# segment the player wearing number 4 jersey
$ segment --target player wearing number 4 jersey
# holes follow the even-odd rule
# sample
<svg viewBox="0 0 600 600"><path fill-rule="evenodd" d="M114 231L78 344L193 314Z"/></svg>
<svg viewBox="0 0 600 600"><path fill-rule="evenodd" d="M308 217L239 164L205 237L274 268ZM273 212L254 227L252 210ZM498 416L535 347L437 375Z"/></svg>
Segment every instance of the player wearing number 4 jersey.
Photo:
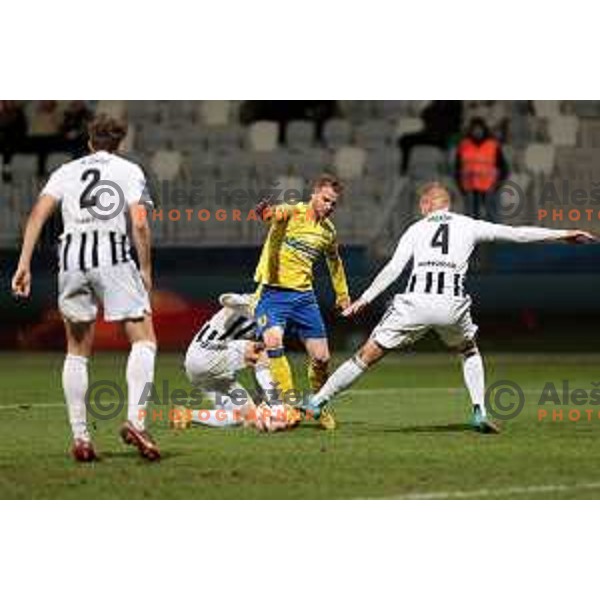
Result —
<svg viewBox="0 0 600 600"><path fill-rule="evenodd" d="M390 307L366 343L353 358L341 365L309 403L308 408L316 417L334 396L354 383L370 366L378 361L391 349L411 344L430 329L435 330L449 348L462 354L464 379L473 404L473 424L480 431L487 433L498 431L494 423L487 419L484 401L484 372L483 363L475 342L477 326L472 323L470 311L471 299L464 292L463 285L473 247L482 242L501 241L526 243L550 240L565 240L578 243L593 240L593 236L585 232L528 227L512 227L473 219L450 211L450 197L446 188L437 182L424 187L420 200L420 208L423 218L409 228L402 237L392 258L360 298L343 312L348 317L359 313L398 278L409 260L413 259L413 269L406 292L395 296Z"/></svg>
<svg viewBox="0 0 600 600"><path fill-rule="evenodd" d="M99 114L90 125L89 155L62 165L52 174L30 216L26 227L20 259L12 284L14 295L29 297L31 282L30 265L32 254L44 224L56 208L60 205L64 226L59 251L58 304L65 323L67 342L67 352L63 369L63 384L74 441L73 456L81 462L97 458L87 429L86 398L88 383L88 360L92 350L95 323L99 303L104 307L104 320L120 322L132 346L127 365L128 403L128 419L121 429L121 436L126 443L135 445L144 458L155 461L160 456L158 447L145 430L143 389L153 380L156 349L156 341L150 314L149 291L151 287L150 235L144 207L139 205L147 200L145 176L139 166L115 154L127 131L126 125L111 117ZM140 265L139 270L131 258L126 216L131 216L133 237Z"/></svg>

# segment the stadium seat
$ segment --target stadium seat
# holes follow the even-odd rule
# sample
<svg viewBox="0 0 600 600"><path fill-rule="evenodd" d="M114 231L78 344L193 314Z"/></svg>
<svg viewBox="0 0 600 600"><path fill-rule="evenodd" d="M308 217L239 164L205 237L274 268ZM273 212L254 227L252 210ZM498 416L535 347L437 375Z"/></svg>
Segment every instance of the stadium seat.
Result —
<svg viewBox="0 0 600 600"><path fill-rule="evenodd" d="M597 179L600 178L600 149L584 148L569 148L564 147L556 149L555 166L556 174L566 179L581 180Z"/></svg>
<svg viewBox="0 0 600 600"><path fill-rule="evenodd" d="M143 100L141 101L127 101L127 113L129 119L136 123L155 122L158 117L158 108L156 102Z"/></svg>
<svg viewBox="0 0 600 600"><path fill-rule="evenodd" d="M352 123L359 123L371 117L371 103L368 101L362 101L348 100L346 101L340 101L341 113Z"/></svg>
<svg viewBox="0 0 600 600"><path fill-rule="evenodd" d="M207 143L207 137L212 130L196 128L194 125L189 126L183 127L179 132L175 143L176 148L188 156L206 151Z"/></svg>
<svg viewBox="0 0 600 600"><path fill-rule="evenodd" d="M550 143L550 138L548 120L546 117L528 117L527 122L528 131L527 136L529 143Z"/></svg>
<svg viewBox="0 0 600 600"><path fill-rule="evenodd" d="M334 167L337 174L344 179L356 179L362 176L364 172L366 160L366 151L362 148L351 146L345 146L336 150L334 157Z"/></svg>
<svg viewBox="0 0 600 600"><path fill-rule="evenodd" d="M331 155L328 151L321 148L311 148L301 152L292 152L289 156L291 170L297 175L307 180L311 180L323 172L329 170L332 165L332 159Z"/></svg>
<svg viewBox="0 0 600 600"><path fill-rule="evenodd" d="M197 109L199 113L199 118L200 122L208 126L225 126L229 124L230 120L230 101L224 100L218 101L203 101L198 105Z"/></svg>
<svg viewBox="0 0 600 600"><path fill-rule="evenodd" d="M315 140L315 126L314 122L305 120L296 120L288 122L285 132L286 145L291 149L300 149L309 147L313 145Z"/></svg>
<svg viewBox="0 0 600 600"><path fill-rule="evenodd" d="M600 148L600 119L583 119L581 125L581 144L583 148Z"/></svg>
<svg viewBox="0 0 600 600"><path fill-rule="evenodd" d="M262 152L254 153L251 157L252 162L251 171L255 178L262 182L272 182L276 176L284 170L278 161L281 155L275 151L270 152Z"/></svg>
<svg viewBox="0 0 600 600"><path fill-rule="evenodd" d="M404 115L407 115L410 108L407 102L402 100L385 100L379 102L380 108L380 116L384 119L393 122L397 122L400 117Z"/></svg>
<svg viewBox="0 0 600 600"><path fill-rule="evenodd" d="M219 166L219 161L217 155L210 152L202 151L202 152L188 156L186 164L190 180L203 180L210 177L215 177Z"/></svg>
<svg viewBox="0 0 600 600"><path fill-rule="evenodd" d="M588 100L584 101L574 101L574 108L577 115L581 117L589 118L600 117L600 103L597 101L591 101Z"/></svg>
<svg viewBox="0 0 600 600"><path fill-rule="evenodd" d="M366 163L366 172L368 176L379 179L392 177L399 171L400 163L400 152L397 148L391 147L387 147L382 149L369 151Z"/></svg>
<svg viewBox="0 0 600 600"><path fill-rule="evenodd" d="M217 161L217 170L222 178L229 181L233 181L238 183L242 180L247 179L253 167L253 161L247 152L238 151L220 154Z"/></svg>
<svg viewBox="0 0 600 600"><path fill-rule="evenodd" d="M532 143L526 148L524 157L526 169L535 175L541 174L546 175L550 175L554 169L555 149L551 144L537 143Z"/></svg>
<svg viewBox="0 0 600 600"><path fill-rule="evenodd" d="M326 122L323 129L323 138L326 146L330 148L337 148L351 144L352 136L352 127L349 121L342 119L331 119Z"/></svg>
<svg viewBox="0 0 600 600"><path fill-rule="evenodd" d="M378 149L384 147L389 141L394 129L385 120L370 120L358 126L355 130L355 144L368 150L373 149Z"/></svg>
<svg viewBox="0 0 600 600"><path fill-rule="evenodd" d="M243 132L239 126L233 125L209 128L204 131L207 148L220 153L237 152L241 149L242 139Z"/></svg>
<svg viewBox="0 0 600 600"><path fill-rule="evenodd" d="M419 180L433 178L445 174L447 171L446 157L443 151L436 147L426 145L414 146L411 154L408 169L409 174L414 178Z"/></svg>
<svg viewBox="0 0 600 600"><path fill-rule="evenodd" d="M248 147L255 152L271 152L275 150L278 144L278 123L271 121L259 121L249 126L248 131Z"/></svg>
<svg viewBox="0 0 600 600"><path fill-rule="evenodd" d="M417 117L404 117L399 119L397 124L395 133L398 138L404 135L418 132L423 130L423 122L421 118Z"/></svg>
<svg viewBox="0 0 600 600"><path fill-rule="evenodd" d="M284 174L281 174L275 177L276 183L275 190L276 188L278 194L277 199L277 203L282 202L292 202L300 200L305 197L306 191L306 185L302 177Z"/></svg>
<svg viewBox="0 0 600 600"><path fill-rule="evenodd" d="M171 181L175 179L180 175L183 163L181 153L176 150L159 150L153 154L150 165L153 172L160 181Z"/></svg>
<svg viewBox="0 0 600 600"><path fill-rule="evenodd" d="M579 126L579 119L574 115L558 115L553 117L549 121L548 128L551 141L555 146L575 146L577 143L577 138Z"/></svg>
<svg viewBox="0 0 600 600"><path fill-rule="evenodd" d="M560 115L560 101L556 100L534 100L533 103L535 115L539 117L551 118Z"/></svg>
<svg viewBox="0 0 600 600"><path fill-rule="evenodd" d="M167 130L164 128L150 125L146 125L136 136L136 146L138 150L153 152L163 148L173 141L172 132Z"/></svg>

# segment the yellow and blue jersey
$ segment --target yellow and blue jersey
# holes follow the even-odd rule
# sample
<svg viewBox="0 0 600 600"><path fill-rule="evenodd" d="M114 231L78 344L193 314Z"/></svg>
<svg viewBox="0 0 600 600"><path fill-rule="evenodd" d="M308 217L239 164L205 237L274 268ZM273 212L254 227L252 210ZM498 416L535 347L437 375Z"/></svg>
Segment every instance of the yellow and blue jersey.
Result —
<svg viewBox="0 0 600 600"><path fill-rule="evenodd" d="M313 270L315 262L323 255L326 259L336 297L337 304L349 299L348 290L344 268L338 251L335 227L329 219L317 220L309 204L302 203L295 205L284 204L270 209L270 227L255 274L255 281L260 285L259 298L255 313L259 334L272 327L277 327L302 339L326 338L326 331L313 288Z"/></svg>
<svg viewBox="0 0 600 600"><path fill-rule="evenodd" d="M323 255L326 260L338 304L349 298L347 283L343 264L338 251L335 227L329 219L317 220L312 209L308 203L283 204L270 209L270 228L264 244L255 274L255 280L258 284L284 288L299 291L309 291L313 289L313 270L315 262Z"/></svg>

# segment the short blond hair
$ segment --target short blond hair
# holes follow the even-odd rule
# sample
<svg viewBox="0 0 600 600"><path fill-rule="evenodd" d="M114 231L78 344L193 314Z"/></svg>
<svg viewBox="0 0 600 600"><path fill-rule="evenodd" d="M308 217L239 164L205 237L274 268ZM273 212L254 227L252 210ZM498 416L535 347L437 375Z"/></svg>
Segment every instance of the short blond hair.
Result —
<svg viewBox="0 0 600 600"><path fill-rule="evenodd" d="M430 196L432 207L437 208L450 205L451 199L450 193L447 187L440 182L435 181L423 185L419 191L419 197Z"/></svg>

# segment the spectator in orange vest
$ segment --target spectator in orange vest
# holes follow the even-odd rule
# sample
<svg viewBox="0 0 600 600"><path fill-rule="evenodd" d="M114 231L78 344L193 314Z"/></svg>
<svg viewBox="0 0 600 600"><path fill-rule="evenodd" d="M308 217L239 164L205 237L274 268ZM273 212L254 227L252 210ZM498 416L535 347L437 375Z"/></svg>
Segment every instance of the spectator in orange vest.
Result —
<svg viewBox="0 0 600 600"><path fill-rule="evenodd" d="M494 204L495 198L492 193L497 184L508 177L508 168L500 143L490 132L485 122L479 118L475 118L469 124L468 133L459 143L456 154L455 177L459 188L465 197L466 211L471 217L480 218L484 204L488 220L495 221L496 212Z"/></svg>

